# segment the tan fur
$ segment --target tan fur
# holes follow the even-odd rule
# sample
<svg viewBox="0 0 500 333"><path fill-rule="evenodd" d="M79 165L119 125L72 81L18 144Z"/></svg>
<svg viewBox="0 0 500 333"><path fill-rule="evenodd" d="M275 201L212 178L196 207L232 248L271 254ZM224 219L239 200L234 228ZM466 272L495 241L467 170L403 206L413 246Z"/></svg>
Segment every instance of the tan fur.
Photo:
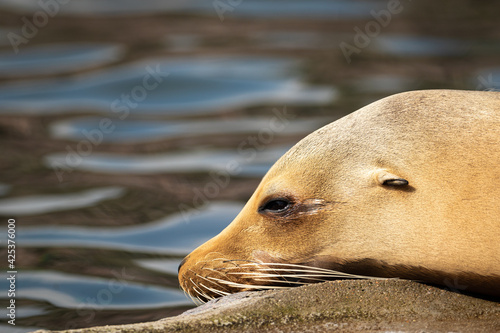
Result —
<svg viewBox="0 0 500 333"><path fill-rule="evenodd" d="M271 168L242 211L226 229L190 254L178 272L182 288L193 295L191 281L221 275L225 265L232 265L229 261L212 260L221 258L266 262L296 263L328 268L355 274L411 279L438 284L451 288L500 296L500 93L444 90L428 90L397 94L371 104L310 134L291 149ZM264 214L258 209L272 197L285 197L294 199L294 210L285 216ZM386 186L381 182L393 176L409 181L407 186Z"/></svg>

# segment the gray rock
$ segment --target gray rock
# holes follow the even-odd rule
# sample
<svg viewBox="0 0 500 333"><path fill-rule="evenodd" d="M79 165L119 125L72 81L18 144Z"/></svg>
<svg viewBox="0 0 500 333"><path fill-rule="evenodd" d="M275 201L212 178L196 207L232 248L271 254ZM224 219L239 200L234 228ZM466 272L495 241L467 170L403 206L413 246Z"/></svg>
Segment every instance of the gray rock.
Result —
<svg viewBox="0 0 500 333"><path fill-rule="evenodd" d="M122 333L157 332L321 332L329 331L362 332L500 332L500 303L445 290L407 280L342 280L315 284L291 289L254 292L243 292L218 299L174 317L163 319L155 322L90 328L65 331L67 333L87 333L118 332Z"/></svg>

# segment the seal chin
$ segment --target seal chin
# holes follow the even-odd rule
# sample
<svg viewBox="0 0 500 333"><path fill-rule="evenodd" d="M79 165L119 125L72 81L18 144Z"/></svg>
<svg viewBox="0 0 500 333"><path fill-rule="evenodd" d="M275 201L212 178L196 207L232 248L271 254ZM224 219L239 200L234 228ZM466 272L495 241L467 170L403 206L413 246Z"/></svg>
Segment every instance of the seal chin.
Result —
<svg viewBox="0 0 500 333"><path fill-rule="evenodd" d="M320 266L331 266L331 262L322 257L306 260L306 264L286 262L275 257L264 251L257 250L252 253L255 260L235 259L229 259L218 256L213 253L203 260L190 265L188 271L182 268L186 265L182 265L179 273L182 289L192 298L195 303L200 304L225 295L243 291L287 288L320 282L342 279L378 279L378 278L356 274L352 274L326 268Z"/></svg>
<svg viewBox="0 0 500 333"><path fill-rule="evenodd" d="M275 287L280 284L280 278L275 274L271 274L266 273L269 268L264 264L254 261L239 259L229 259L221 257L214 257L191 264L188 270L181 269L179 273L181 285L182 289L192 298L195 303L203 303L222 296L242 291L270 289Z"/></svg>

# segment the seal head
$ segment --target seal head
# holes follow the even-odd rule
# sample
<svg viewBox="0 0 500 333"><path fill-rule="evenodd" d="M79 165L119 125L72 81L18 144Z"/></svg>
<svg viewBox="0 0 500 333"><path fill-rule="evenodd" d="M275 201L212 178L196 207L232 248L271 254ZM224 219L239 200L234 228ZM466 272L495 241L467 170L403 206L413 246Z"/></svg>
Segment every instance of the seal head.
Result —
<svg viewBox="0 0 500 333"><path fill-rule="evenodd" d="M399 278L416 280L440 285L453 289L500 296L500 137L500 93L441 90L429 90L397 94L371 104L310 134L282 156L268 172L241 212L226 229L191 253L179 268L179 284L191 296L201 301L239 291L283 287L340 278Z"/></svg>

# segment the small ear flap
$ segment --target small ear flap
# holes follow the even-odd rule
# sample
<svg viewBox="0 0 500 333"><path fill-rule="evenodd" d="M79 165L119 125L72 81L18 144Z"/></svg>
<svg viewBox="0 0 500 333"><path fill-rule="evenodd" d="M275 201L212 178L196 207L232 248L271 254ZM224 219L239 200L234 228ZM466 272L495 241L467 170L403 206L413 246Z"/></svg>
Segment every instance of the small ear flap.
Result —
<svg viewBox="0 0 500 333"><path fill-rule="evenodd" d="M392 186L406 186L410 183L407 180L388 172L389 171L383 170L379 170L374 173L375 178L379 185Z"/></svg>

